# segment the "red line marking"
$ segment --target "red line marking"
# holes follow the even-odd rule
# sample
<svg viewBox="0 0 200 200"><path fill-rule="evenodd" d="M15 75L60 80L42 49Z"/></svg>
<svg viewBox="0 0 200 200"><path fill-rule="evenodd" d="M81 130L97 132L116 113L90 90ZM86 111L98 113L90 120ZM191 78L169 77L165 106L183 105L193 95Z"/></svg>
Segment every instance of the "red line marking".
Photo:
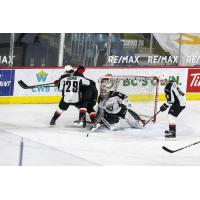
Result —
<svg viewBox="0 0 200 200"><path fill-rule="evenodd" d="M141 69L145 68L146 69L163 68L177 68L175 69L184 68L188 69L192 68L195 69L200 68L200 66L88 66L84 68L89 69ZM62 69L65 67L51 66L15 66L11 67L7 66L0 66L0 69L14 70L15 69Z"/></svg>

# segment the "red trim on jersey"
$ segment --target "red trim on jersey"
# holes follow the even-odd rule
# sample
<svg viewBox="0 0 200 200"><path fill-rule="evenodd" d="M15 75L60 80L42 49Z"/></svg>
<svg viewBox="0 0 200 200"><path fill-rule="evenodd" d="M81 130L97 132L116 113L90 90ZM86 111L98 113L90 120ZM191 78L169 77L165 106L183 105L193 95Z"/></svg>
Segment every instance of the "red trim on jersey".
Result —
<svg viewBox="0 0 200 200"><path fill-rule="evenodd" d="M78 69L77 72L83 74L85 72L85 68L81 68L83 69Z"/></svg>
<svg viewBox="0 0 200 200"><path fill-rule="evenodd" d="M86 113L87 111L87 109L85 108L81 108L79 109L80 113Z"/></svg>
<svg viewBox="0 0 200 200"><path fill-rule="evenodd" d="M95 112L91 112L93 113L90 113L90 117L96 117L96 113Z"/></svg>

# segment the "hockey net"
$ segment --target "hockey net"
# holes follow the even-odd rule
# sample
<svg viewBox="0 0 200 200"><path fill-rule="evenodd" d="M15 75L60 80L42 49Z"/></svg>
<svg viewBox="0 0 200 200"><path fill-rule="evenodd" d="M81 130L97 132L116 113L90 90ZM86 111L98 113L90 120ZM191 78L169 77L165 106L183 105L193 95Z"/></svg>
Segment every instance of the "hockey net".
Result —
<svg viewBox="0 0 200 200"><path fill-rule="evenodd" d="M130 75L132 76L108 76L102 77L99 79L100 87L100 94L101 94L106 91L105 90L109 91L113 91L120 92L127 95L128 99L132 106L132 110L139 114L142 117L147 120L154 116L157 111L158 91L159 81L160 80L156 77L136 76ZM152 121L156 123L156 116L155 116Z"/></svg>

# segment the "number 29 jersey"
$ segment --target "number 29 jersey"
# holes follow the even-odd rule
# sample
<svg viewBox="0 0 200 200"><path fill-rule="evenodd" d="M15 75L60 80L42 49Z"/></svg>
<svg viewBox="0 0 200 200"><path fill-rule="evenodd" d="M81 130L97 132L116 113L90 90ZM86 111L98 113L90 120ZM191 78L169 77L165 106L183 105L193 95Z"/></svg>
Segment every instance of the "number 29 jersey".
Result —
<svg viewBox="0 0 200 200"><path fill-rule="evenodd" d="M78 103L80 100L80 89L81 85L85 85L86 86L90 85L90 81L84 78L85 77L77 76L70 75L66 74L68 75L63 75L59 80L59 91L62 91L62 94L64 102L69 103Z"/></svg>

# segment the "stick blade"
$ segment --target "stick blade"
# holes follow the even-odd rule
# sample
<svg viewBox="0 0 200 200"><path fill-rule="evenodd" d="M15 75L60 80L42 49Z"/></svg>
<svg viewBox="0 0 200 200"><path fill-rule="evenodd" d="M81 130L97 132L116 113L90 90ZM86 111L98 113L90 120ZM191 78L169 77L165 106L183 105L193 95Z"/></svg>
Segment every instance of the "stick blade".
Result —
<svg viewBox="0 0 200 200"><path fill-rule="evenodd" d="M28 89L29 88L28 85L27 85L21 80L19 80L18 83L23 89Z"/></svg>
<svg viewBox="0 0 200 200"><path fill-rule="evenodd" d="M171 150L164 146L162 146L162 149L170 153L174 153L176 151Z"/></svg>

